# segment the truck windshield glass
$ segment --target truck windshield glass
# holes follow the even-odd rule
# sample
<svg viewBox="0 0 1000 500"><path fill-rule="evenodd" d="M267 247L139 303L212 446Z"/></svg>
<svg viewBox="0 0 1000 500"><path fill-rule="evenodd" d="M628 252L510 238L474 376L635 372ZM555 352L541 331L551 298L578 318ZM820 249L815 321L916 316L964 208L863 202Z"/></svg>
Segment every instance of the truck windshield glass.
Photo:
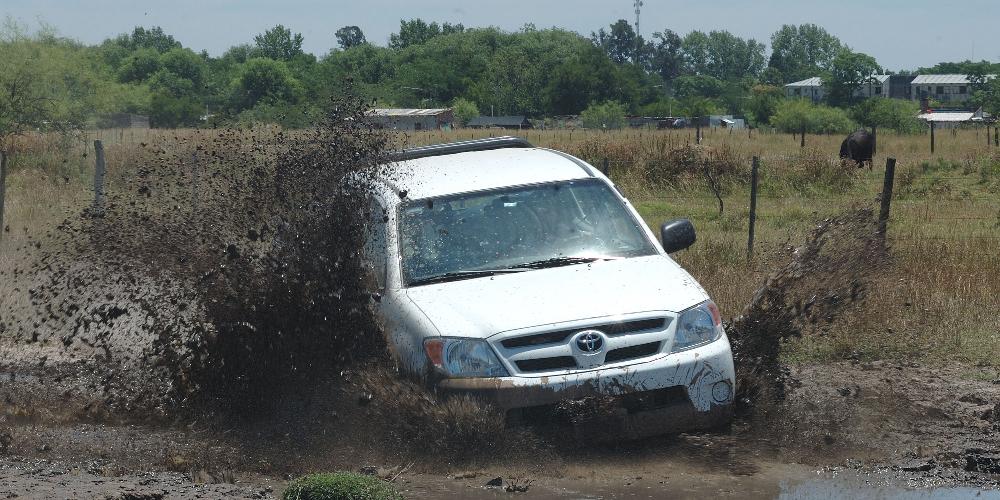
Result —
<svg viewBox="0 0 1000 500"><path fill-rule="evenodd" d="M652 255L655 250L635 219L607 184L597 179L588 179L464 194L410 202L400 207L400 229L403 278L407 285L433 281L436 277L455 276L479 277L487 274L469 272L552 266L543 264L570 265L592 259L608 259Z"/></svg>

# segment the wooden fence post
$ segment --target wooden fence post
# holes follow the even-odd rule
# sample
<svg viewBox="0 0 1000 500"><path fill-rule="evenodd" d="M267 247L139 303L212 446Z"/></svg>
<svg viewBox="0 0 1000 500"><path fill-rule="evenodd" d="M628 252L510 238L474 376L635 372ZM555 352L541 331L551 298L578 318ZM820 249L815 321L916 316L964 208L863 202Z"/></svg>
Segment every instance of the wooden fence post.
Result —
<svg viewBox="0 0 1000 500"><path fill-rule="evenodd" d="M804 148L805 146L805 139L806 127L802 125L800 132L800 148Z"/></svg>
<svg viewBox="0 0 1000 500"><path fill-rule="evenodd" d="M0 239L1 241L6 230L6 226L4 226L4 214L5 192L7 173L7 155L0 151Z"/></svg>
<svg viewBox="0 0 1000 500"><path fill-rule="evenodd" d="M935 149L935 122L931 121L930 124L930 151L933 156Z"/></svg>
<svg viewBox="0 0 1000 500"><path fill-rule="evenodd" d="M883 188L881 196L881 206L878 223L878 232L884 242L886 237L887 225L890 213L890 208L893 190L894 174L896 163L896 159L892 157L887 158L886 165Z"/></svg>
<svg viewBox="0 0 1000 500"><path fill-rule="evenodd" d="M997 128L999 127L994 126L994 146L996 147L1000 147L1000 129Z"/></svg>
<svg viewBox="0 0 1000 500"><path fill-rule="evenodd" d="M696 120L697 120L696 125L696 144L699 145L702 143L701 121L700 117L699 116Z"/></svg>
<svg viewBox="0 0 1000 500"><path fill-rule="evenodd" d="M611 173L609 160L606 156L602 162L601 172L609 179L611 178Z"/></svg>
<svg viewBox="0 0 1000 500"><path fill-rule="evenodd" d="M753 249L755 233L756 209L757 201L758 181L759 157L754 156L752 161L751 180L750 207L747 252L747 257L748 263L753 257Z"/></svg>
<svg viewBox="0 0 1000 500"><path fill-rule="evenodd" d="M97 214L103 212L104 198L104 181L106 170L105 155L102 140L94 140L95 155L94 196L94 209Z"/></svg>

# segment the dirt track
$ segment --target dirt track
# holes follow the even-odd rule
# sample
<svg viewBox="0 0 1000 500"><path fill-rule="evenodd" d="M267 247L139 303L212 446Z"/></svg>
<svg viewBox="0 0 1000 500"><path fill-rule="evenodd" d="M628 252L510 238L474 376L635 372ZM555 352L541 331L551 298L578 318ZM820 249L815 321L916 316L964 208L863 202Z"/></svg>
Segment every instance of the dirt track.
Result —
<svg viewBox="0 0 1000 500"><path fill-rule="evenodd" d="M1000 377L995 371L959 366L943 368L889 363L846 362L794 370L787 402L756 421L738 421L729 432L683 435L593 449L568 442L556 443L538 458L508 457L450 464L445 457L418 456L387 449L356 448L356 440L331 437L339 428L336 414L322 422L319 414L302 430L281 419L223 428L210 421L178 424L117 421L94 408L96 394L88 394L86 363L59 364L58 360L41 365L4 365L1 370L0 493L22 497L143 498L265 498L280 491L287 477L318 470L356 470L368 464L395 478L400 489L415 497L442 498L503 496L482 486L493 477L531 479L532 498L658 496L664 489L694 496L709 493L720 496L769 498L817 478L852 477L857 485L999 488L1000 436L995 406L1000 400Z"/></svg>

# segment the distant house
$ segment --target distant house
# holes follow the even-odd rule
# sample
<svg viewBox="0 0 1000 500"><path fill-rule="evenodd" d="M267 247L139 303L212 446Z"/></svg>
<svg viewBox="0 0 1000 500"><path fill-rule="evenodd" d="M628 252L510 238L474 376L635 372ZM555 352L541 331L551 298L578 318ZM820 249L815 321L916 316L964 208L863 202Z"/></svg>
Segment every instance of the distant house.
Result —
<svg viewBox="0 0 1000 500"><path fill-rule="evenodd" d="M108 129L112 128L117 129L150 129L150 121L148 116L126 113L115 113L103 117L98 124L100 128Z"/></svg>
<svg viewBox="0 0 1000 500"><path fill-rule="evenodd" d="M474 128L491 128L514 129L531 129L532 125L525 116L479 116L469 120L465 127Z"/></svg>
<svg viewBox="0 0 1000 500"><path fill-rule="evenodd" d="M820 102L826 97L827 93L824 83L820 77L813 77L804 80L784 85L786 97L795 98L808 98L814 102ZM854 96L859 98L880 97L889 97L890 90L889 85L890 75L873 75L869 81L862 84L859 88L854 91Z"/></svg>
<svg viewBox="0 0 1000 500"><path fill-rule="evenodd" d="M854 92L854 96L860 98L883 97L912 100L918 100L922 98L929 98L942 102L964 102L971 98L973 84L967 75L949 74L947 75L873 75L870 81L863 84ZM823 100L827 93L821 78L815 77L788 84L784 86L786 97L810 98L814 103ZM988 80L996 75L987 75Z"/></svg>
<svg viewBox="0 0 1000 500"><path fill-rule="evenodd" d="M876 97L890 97L889 92L889 87L888 82L890 78L890 75L872 75L871 79L867 82L861 85L859 89L855 90L854 95L857 97L867 98Z"/></svg>
<svg viewBox="0 0 1000 500"><path fill-rule="evenodd" d="M791 83L784 86L786 97L793 98L807 98L815 102L822 101L826 94L822 79L818 77L813 77L800 81Z"/></svg>
<svg viewBox="0 0 1000 500"><path fill-rule="evenodd" d="M971 98L973 82L969 79L968 75L954 74L944 74L942 75L918 75L911 82L911 99L916 100L927 98L942 102L964 102ZM987 79L995 78L995 75L987 75Z"/></svg>
<svg viewBox="0 0 1000 500"><path fill-rule="evenodd" d="M422 109L385 108L387 109L373 109L371 117L372 124L380 128L409 131L430 130L446 130L451 128L454 121L452 109L442 108Z"/></svg>

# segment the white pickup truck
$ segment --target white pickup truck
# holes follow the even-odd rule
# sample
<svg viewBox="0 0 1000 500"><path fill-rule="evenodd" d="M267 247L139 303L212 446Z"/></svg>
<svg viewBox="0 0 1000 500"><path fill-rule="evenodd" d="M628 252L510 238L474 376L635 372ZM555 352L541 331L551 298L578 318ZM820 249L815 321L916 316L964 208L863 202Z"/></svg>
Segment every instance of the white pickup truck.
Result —
<svg viewBox="0 0 1000 500"><path fill-rule="evenodd" d="M559 151L533 147L521 138L503 137L415 148L394 154L391 162L360 176L371 195L366 259L375 277L374 306L384 326L392 354L404 370L420 377L440 392L472 394L506 410L509 416L531 417L570 401L607 398L616 404L613 417L627 435L634 437L717 426L730 421L735 390L733 358L718 309L702 287L668 255L695 243L694 227L684 218L663 224L660 243L609 179L588 163Z"/></svg>

